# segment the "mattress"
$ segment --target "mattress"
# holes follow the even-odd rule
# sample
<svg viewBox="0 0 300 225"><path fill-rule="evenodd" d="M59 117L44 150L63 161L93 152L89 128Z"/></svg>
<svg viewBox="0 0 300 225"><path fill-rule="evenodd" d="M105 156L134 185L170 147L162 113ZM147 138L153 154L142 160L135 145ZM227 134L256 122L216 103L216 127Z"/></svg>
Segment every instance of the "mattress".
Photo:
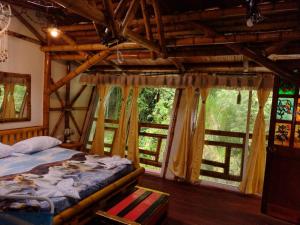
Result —
<svg viewBox="0 0 300 225"><path fill-rule="evenodd" d="M55 208L55 214L57 214L99 190L131 172L133 167L130 161L126 159L122 159L118 157L107 157L103 158L93 155L88 155L77 151L61 148L53 148L30 155L25 155L5 158L0 160L0 195L17 195L49 197L54 204ZM17 210L31 210L45 211L50 209L46 202L28 201L15 201L7 200L0 202L0 209L4 211Z"/></svg>

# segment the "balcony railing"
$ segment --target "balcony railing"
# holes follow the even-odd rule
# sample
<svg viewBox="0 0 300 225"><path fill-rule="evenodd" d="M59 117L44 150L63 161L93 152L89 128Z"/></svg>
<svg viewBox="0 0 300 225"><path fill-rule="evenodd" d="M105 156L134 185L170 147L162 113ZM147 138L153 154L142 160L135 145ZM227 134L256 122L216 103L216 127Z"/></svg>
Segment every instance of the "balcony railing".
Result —
<svg viewBox="0 0 300 225"><path fill-rule="evenodd" d="M218 155L223 155L223 158L216 160L212 158L203 158L201 171L201 175L210 177L223 179L231 181L241 181L243 172L246 136L246 133L211 130L206 130L205 151L210 151L210 149L214 149ZM162 155L165 148L169 126L167 125L148 123L139 123L140 162L143 164L160 168L162 165ZM111 151L115 138L115 133L118 128L118 121L114 120L105 120L105 127L106 136L105 145L105 150L107 155L111 155ZM233 171L232 165L233 161L237 165ZM91 145L92 141L88 141L88 145ZM219 154L221 150L224 154ZM249 138L251 138L251 134Z"/></svg>

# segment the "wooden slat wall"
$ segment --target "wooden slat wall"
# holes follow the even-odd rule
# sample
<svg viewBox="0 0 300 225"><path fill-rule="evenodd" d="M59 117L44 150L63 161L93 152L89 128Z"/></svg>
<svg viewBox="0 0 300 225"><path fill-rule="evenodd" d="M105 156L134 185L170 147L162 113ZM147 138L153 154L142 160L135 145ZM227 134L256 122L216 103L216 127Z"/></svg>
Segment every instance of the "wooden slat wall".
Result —
<svg viewBox="0 0 300 225"><path fill-rule="evenodd" d="M38 126L36 127L20 128L16 129L4 130L0 130L0 142L4 144L7 144L12 145L17 142L23 140L33 137L40 136L42 136L46 134L46 129L40 126Z"/></svg>

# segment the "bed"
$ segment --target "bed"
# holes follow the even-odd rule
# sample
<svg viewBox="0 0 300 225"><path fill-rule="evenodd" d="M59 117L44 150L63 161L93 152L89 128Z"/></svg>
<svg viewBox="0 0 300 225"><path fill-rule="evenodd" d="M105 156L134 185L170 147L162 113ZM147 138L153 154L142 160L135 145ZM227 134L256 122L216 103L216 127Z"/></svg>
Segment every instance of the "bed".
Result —
<svg viewBox="0 0 300 225"><path fill-rule="evenodd" d="M46 150L29 155L16 156L0 159L0 195L8 194L10 190L4 185L11 185L17 183L17 187L25 187L21 190L22 194L33 193L36 195L49 195L55 206L55 215L53 221L55 225L64 224L86 224L92 219L96 210L101 209L110 198L133 187L137 182L138 177L145 172L143 168L135 168L128 161L116 157L112 158L102 158L95 156L88 155L84 153L64 148L58 146ZM43 135L45 130L41 127L34 127L32 128L0 131L0 139L2 143L11 144L29 138ZM60 177L64 177L62 181L55 181L58 173ZM55 183L55 189L50 185L49 187L49 181ZM43 210L43 204L40 204L38 210ZM47 187L41 190L40 186ZM63 183L59 187L59 182Z"/></svg>

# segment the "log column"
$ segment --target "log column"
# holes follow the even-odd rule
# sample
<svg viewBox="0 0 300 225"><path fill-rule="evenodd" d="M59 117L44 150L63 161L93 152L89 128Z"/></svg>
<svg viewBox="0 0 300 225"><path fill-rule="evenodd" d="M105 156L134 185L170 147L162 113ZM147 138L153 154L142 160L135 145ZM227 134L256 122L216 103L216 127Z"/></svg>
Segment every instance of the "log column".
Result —
<svg viewBox="0 0 300 225"><path fill-rule="evenodd" d="M49 134L49 117L50 99L50 94L48 91L49 87L50 89L51 70L51 56L49 52L47 52L45 53L44 66L44 84L43 103L43 126L45 129L45 133L46 135Z"/></svg>

